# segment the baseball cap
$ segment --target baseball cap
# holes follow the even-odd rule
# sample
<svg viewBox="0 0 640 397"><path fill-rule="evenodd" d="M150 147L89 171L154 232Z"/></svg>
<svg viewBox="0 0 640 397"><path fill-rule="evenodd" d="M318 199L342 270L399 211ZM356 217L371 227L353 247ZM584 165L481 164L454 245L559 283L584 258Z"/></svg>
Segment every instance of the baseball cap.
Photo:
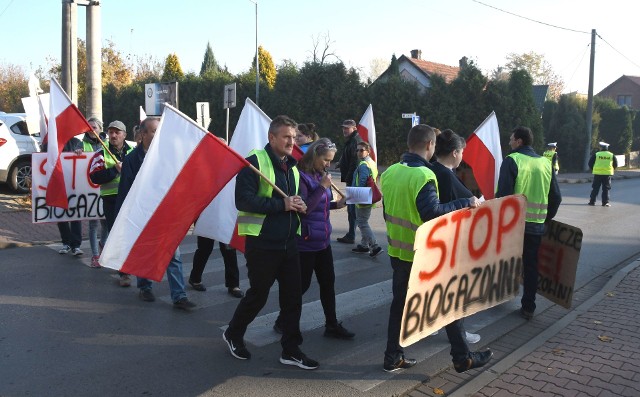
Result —
<svg viewBox="0 0 640 397"><path fill-rule="evenodd" d="M108 125L108 129L114 128L115 129L126 132L126 127L123 122L119 121L120 120L115 120Z"/></svg>
<svg viewBox="0 0 640 397"><path fill-rule="evenodd" d="M356 127L357 125L355 121L351 119L347 119L342 123L342 127Z"/></svg>
<svg viewBox="0 0 640 397"><path fill-rule="evenodd" d="M603 141L601 141L600 140L599 145L603 147L608 147L609 145L609 144Z"/></svg>

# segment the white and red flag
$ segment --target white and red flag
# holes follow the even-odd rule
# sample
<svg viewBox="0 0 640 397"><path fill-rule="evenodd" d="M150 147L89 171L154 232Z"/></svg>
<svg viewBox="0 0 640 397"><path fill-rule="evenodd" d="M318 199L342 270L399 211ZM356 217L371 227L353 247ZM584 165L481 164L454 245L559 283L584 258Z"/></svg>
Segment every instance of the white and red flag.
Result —
<svg viewBox="0 0 640 397"><path fill-rule="evenodd" d="M193 230L193 234L213 239L228 244L240 251L244 251L244 237L237 234L237 217L238 213L235 203L235 178L233 178L220 193L201 214ZM246 158L253 149L263 149L268 142L268 131L271 120L254 102L247 98L230 142L230 147L240 155Z"/></svg>
<svg viewBox="0 0 640 397"><path fill-rule="evenodd" d="M154 138L129 193L123 203L100 258L100 265L160 282L174 253L190 227L202 211L222 189L248 162L240 155L229 148L226 144L170 105L165 105L164 112Z"/></svg>
<svg viewBox="0 0 640 397"><path fill-rule="evenodd" d="M471 166L475 178L479 188L486 200L495 198L495 193L497 186L500 168L502 161L502 154L500 142L500 135L498 123L495 112L492 112L480 125L467 140L467 144L464 153L464 161Z"/></svg>
<svg viewBox="0 0 640 397"><path fill-rule="evenodd" d="M56 80L52 78L50 82L50 117L48 121L47 146L47 161L45 169L48 179L46 195L46 205L62 208L68 208L68 202L62 167L60 160L60 154L68 141L75 136L92 130L86 119L60 86Z"/></svg>
<svg viewBox="0 0 640 397"><path fill-rule="evenodd" d="M372 105L370 104L363 115L357 127L358 132L361 138L368 143L371 147L370 153L370 157L375 161L377 161L376 131L375 126L373 114Z"/></svg>
<svg viewBox="0 0 640 397"><path fill-rule="evenodd" d="M144 110L142 106L139 106L139 124L147 118L146 112Z"/></svg>

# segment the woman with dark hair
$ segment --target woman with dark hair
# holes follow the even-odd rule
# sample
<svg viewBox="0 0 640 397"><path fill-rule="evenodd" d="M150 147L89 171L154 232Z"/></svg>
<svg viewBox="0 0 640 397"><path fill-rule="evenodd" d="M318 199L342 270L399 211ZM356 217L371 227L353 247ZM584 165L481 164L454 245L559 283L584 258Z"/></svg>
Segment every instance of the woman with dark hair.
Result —
<svg viewBox="0 0 640 397"><path fill-rule="evenodd" d="M344 328L338 321L336 315L335 284L335 274L330 239L332 228L329 218L330 209L344 208L345 204L344 198L338 201L332 201L331 184L331 175L326 171L334 157L337 147L327 138L321 138L309 146L308 150L297 165L300 172L299 194L307 205L306 214L301 216L301 235L296 238L300 257L301 273L301 289L303 294L308 290L314 271L320 288L320 298L325 316L325 327L324 336L344 339L352 338L356 335ZM274 331L281 333L279 317L274 325Z"/></svg>
<svg viewBox="0 0 640 397"><path fill-rule="evenodd" d="M314 123L302 123L298 124L298 128L296 134L295 143L300 147L304 154L306 153L308 148L311 144L319 139L319 137L316 131L316 127Z"/></svg>
<svg viewBox="0 0 640 397"><path fill-rule="evenodd" d="M445 203L453 201L460 198L471 198L473 194L460 180L455 173L455 170L461 163L466 142L462 137L450 129L446 129L437 135L435 152L434 156L436 160L432 162L432 170L436 176L438 185L438 193L440 202ZM466 339L468 343L476 343L480 341L480 335L470 333L465 331Z"/></svg>

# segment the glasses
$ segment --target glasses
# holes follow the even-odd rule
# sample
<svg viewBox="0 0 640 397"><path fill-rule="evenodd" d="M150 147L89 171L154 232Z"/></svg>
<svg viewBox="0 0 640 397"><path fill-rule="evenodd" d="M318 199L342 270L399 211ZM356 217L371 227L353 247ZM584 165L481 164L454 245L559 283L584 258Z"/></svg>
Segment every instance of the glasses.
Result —
<svg viewBox="0 0 640 397"><path fill-rule="evenodd" d="M315 153L317 153L321 150L331 150L336 149L336 145L333 143L328 144L320 143L322 144L318 144L315 148Z"/></svg>
<svg viewBox="0 0 640 397"><path fill-rule="evenodd" d="M364 149L357 149L357 152L365 152L368 150Z"/></svg>

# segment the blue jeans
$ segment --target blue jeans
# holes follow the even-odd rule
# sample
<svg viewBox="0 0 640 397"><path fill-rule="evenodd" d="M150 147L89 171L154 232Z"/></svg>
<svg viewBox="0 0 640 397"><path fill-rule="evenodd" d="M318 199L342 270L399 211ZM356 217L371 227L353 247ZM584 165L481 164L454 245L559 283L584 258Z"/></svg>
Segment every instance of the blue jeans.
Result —
<svg viewBox="0 0 640 397"><path fill-rule="evenodd" d="M187 297L182 270L182 264L179 247L175 252L173 257L170 261L166 271L167 279L170 289L172 301L175 303L181 299ZM151 289L152 287L152 281L144 278L137 277L137 286L140 290Z"/></svg>
<svg viewBox="0 0 640 397"><path fill-rule="evenodd" d="M393 297L390 309L388 327L388 333L387 346L385 352L384 362L390 364L395 363L404 356L404 351L399 342L402 318L406 298L412 263L404 261L394 257L390 257L393 274L392 287ZM461 320L456 320L445 327L446 332L451 346L450 354L454 363L460 362L468 358L470 352L465 339L465 331Z"/></svg>
<svg viewBox="0 0 640 397"><path fill-rule="evenodd" d="M371 206L361 207L356 206L355 209L356 213L356 217L355 222L361 233L361 245L365 247L374 247L377 243L375 236L369 224L370 217L372 208Z"/></svg>
<svg viewBox="0 0 640 397"><path fill-rule="evenodd" d="M93 256L100 256L100 247L98 243L98 225L100 225L100 238L99 240L101 245L104 246L108 234L105 220L89 220L89 240L92 253Z"/></svg>

